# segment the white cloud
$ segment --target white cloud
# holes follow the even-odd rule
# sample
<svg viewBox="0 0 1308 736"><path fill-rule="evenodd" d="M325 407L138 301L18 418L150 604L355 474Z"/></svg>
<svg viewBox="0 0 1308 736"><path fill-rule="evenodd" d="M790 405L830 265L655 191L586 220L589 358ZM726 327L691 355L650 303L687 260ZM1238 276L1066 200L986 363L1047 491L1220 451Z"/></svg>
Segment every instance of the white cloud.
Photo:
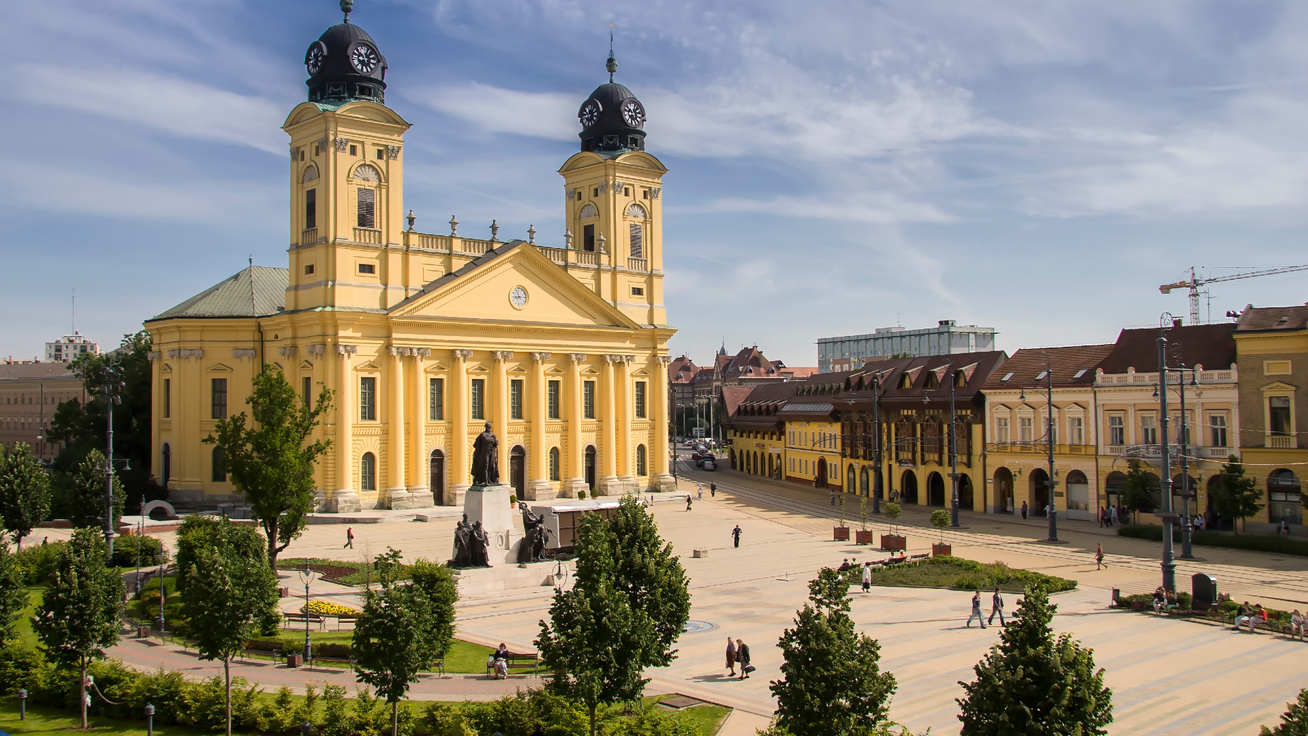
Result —
<svg viewBox="0 0 1308 736"><path fill-rule="evenodd" d="M577 140L576 115L580 102L575 95L543 92L525 92L500 88L476 82L459 85L422 87L402 93L408 98L438 112L472 123L478 133L497 135L507 133L558 140Z"/></svg>
<svg viewBox="0 0 1308 736"><path fill-rule="evenodd" d="M868 191L855 194L841 194L807 197L781 196L768 199L726 198L714 200L705 205L676 208L676 214L723 213L757 213L777 216L859 223L882 224L913 222L946 223L955 218L932 203L910 200L891 192Z"/></svg>

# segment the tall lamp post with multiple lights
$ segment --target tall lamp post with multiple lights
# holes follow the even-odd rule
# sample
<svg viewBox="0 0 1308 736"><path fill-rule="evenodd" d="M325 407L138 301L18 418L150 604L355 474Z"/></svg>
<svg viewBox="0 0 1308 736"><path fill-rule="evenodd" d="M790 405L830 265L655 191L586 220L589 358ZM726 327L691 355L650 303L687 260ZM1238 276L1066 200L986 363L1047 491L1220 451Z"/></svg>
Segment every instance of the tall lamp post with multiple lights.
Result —
<svg viewBox="0 0 1308 736"><path fill-rule="evenodd" d="M124 387L119 364L111 361L103 370L104 381L103 390L107 411L107 450L105 468L105 505L104 534L108 552L108 562L112 564L114 545L113 512L114 500L114 446L113 411L115 406L121 403L121 393Z"/></svg>
<svg viewBox="0 0 1308 736"><path fill-rule="evenodd" d="M1186 414L1186 371L1191 372L1189 386L1198 387L1197 369L1185 366L1183 362L1179 362L1178 368L1174 369L1178 374L1178 382L1180 405L1180 426L1178 432L1178 443L1179 467L1181 475L1181 490L1179 494L1183 505L1180 520L1182 539L1181 559L1193 559L1192 548L1192 527L1189 514L1189 500L1196 490L1190 487L1188 452L1188 437L1190 429ZM1162 474L1170 476L1171 468L1164 463ZM1154 394L1156 398L1160 397L1160 393L1156 387ZM1164 433L1164 442L1169 442Z"/></svg>
<svg viewBox="0 0 1308 736"><path fill-rule="evenodd" d="M316 573L310 569L308 561L306 560L304 570L298 573L305 590L305 606L304 615L305 619L304 662L309 663L311 659L311 651L309 621L310 616L309 603L310 602L309 595L310 585L317 577Z"/></svg>
<svg viewBox="0 0 1308 736"><path fill-rule="evenodd" d="M1051 364L1047 363L1045 372L1047 400L1046 430L1045 437L1047 449L1048 485L1048 542L1058 542L1057 530L1056 489L1058 483L1055 477L1055 427L1053 413L1054 409L1052 399L1052 369ZM1023 389L1020 399L1025 402L1025 390Z"/></svg>
<svg viewBox="0 0 1308 736"><path fill-rule="evenodd" d="M879 414L879 408L882 392L880 373L875 373L872 380L874 393L873 404L873 423L874 463L876 470L876 476L874 481L873 502L873 515L880 514L880 500L883 493L883 480L881 428Z"/></svg>
<svg viewBox="0 0 1308 736"><path fill-rule="evenodd" d="M1167 343L1166 331L1172 323L1172 316L1168 313L1163 313L1160 326L1160 334L1157 339L1159 372L1157 392L1160 404L1161 444L1161 503L1162 509L1159 515L1163 523L1162 546L1162 560L1161 564L1163 589L1175 592L1175 572L1176 564L1174 556L1173 525L1175 514L1172 508L1170 462L1170 453L1167 381L1167 363L1166 359Z"/></svg>

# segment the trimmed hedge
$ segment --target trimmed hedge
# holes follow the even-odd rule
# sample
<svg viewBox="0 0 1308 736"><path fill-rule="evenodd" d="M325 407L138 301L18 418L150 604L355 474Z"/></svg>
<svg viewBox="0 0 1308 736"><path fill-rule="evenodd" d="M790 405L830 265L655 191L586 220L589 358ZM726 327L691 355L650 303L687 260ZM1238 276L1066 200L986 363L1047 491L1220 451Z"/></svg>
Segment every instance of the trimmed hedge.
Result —
<svg viewBox="0 0 1308 736"><path fill-rule="evenodd" d="M113 566L122 568L135 567L137 563L137 548L141 549L139 559L141 567L153 567L163 561L163 544L158 538L146 535L127 534L114 538Z"/></svg>
<svg viewBox="0 0 1308 736"><path fill-rule="evenodd" d="M29 586L47 585L51 583L56 564L60 551L67 546L67 542L54 542L46 544L30 545L15 554L16 561L23 573L24 583Z"/></svg>
<svg viewBox="0 0 1308 736"><path fill-rule="evenodd" d="M1239 534L1197 529L1192 531L1192 544L1198 545L1302 556L1308 556L1308 540L1277 535L1249 534ZM1162 542L1162 529L1160 525L1132 524L1118 527L1118 536ZM1181 542L1181 532L1179 527L1174 527L1173 534L1175 544Z"/></svg>
<svg viewBox="0 0 1308 736"><path fill-rule="evenodd" d="M987 564L952 556L936 556L920 562L908 562L872 568L872 584L881 586L949 588L967 590L990 590L998 587L1008 592L1019 593L1034 584L1042 584L1048 592L1060 592L1075 589L1077 581L1021 569L1012 568L1001 561ZM856 567L847 572L852 585L859 585L863 569Z"/></svg>

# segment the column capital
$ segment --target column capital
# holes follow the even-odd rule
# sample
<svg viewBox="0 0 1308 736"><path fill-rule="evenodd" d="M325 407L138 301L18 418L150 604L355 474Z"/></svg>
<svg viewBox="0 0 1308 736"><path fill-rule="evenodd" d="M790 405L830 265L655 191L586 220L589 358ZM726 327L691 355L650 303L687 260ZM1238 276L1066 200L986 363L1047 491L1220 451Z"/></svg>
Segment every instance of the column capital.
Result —
<svg viewBox="0 0 1308 736"><path fill-rule="evenodd" d="M252 359L257 355L257 351L252 348L233 348L232 352L233 358L239 359L243 359L247 358Z"/></svg>
<svg viewBox="0 0 1308 736"><path fill-rule="evenodd" d="M278 354L282 357L291 357L296 355L298 351L297 345L289 345L287 346L282 346L278 348Z"/></svg>
<svg viewBox="0 0 1308 736"><path fill-rule="evenodd" d="M358 345L338 344L336 346L336 351L339 355L344 356L355 355L358 351Z"/></svg>
<svg viewBox="0 0 1308 736"><path fill-rule="evenodd" d="M387 351L391 356L396 357L410 354L410 349L402 347L394 346L387 346Z"/></svg>
<svg viewBox="0 0 1308 736"><path fill-rule="evenodd" d="M515 352L511 351L504 351L492 351L492 355L495 360L501 362L506 361L513 358Z"/></svg>
<svg viewBox="0 0 1308 736"><path fill-rule="evenodd" d="M431 349L426 347L415 347L410 349L411 353L414 357L430 357L431 353Z"/></svg>
<svg viewBox="0 0 1308 736"><path fill-rule="evenodd" d="M617 354L604 354L603 358L606 363L613 364L630 364L632 361L634 356Z"/></svg>
<svg viewBox="0 0 1308 736"><path fill-rule="evenodd" d="M310 355L317 356L321 356L325 354L326 348L325 344L317 343L319 344L311 344L307 346L306 352Z"/></svg>
<svg viewBox="0 0 1308 736"><path fill-rule="evenodd" d="M472 357L474 351L467 349L455 349L451 351L455 360L466 360Z"/></svg>
<svg viewBox="0 0 1308 736"><path fill-rule="evenodd" d="M672 362L672 358L668 355L659 355L655 357L659 363L664 365L668 365Z"/></svg>
<svg viewBox="0 0 1308 736"><path fill-rule="evenodd" d="M543 362L552 358L551 353L545 352L532 352L531 356L534 362Z"/></svg>
<svg viewBox="0 0 1308 736"><path fill-rule="evenodd" d="M162 358L162 352L157 350L152 350L147 353L148 360L153 362Z"/></svg>
<svg viewBox="0 0 1308 736"><path fill-rule="evenodd" d="M583 362L586 360L587 356L585 353L569 353L567 357L571 362L575 364Z"/></svg>

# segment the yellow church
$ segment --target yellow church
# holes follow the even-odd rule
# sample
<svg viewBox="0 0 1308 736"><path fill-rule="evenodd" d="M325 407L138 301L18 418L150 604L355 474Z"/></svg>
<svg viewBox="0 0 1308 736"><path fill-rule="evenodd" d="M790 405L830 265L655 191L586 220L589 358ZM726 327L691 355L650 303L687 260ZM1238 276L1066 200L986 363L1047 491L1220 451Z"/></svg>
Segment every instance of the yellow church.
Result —
<svg viewBox="0 0 1308 736"><path fill-rule="evenodd" d="M144 323L153 338L153 439L157 474L174 502L195 507L240 501L213 446L202 443L221 418L245 410L253 376L265 365L279 370L308 399L325 386L335 391L334 407L319 429L332 445L317 469L318 510L329 512L459 505L470 482L471 445L488 422L499 439L500 477L526 500L668 489L667 342L672 335L663 303L661 180L666 168L645 150L645 110L629 89L613 81L616 62L608 58L609 82L598 86L579 108L581 150L561 165L566 233L563 243L500 239L492 222L490 240L463 237L453 217L448 234L416 233L403 201L406 120L384 104L387 62L371 36L348 18L327 30L306 50L308 100L292 109L282 128L289 137L290 195L288 269L251 266Z"/></svg>

